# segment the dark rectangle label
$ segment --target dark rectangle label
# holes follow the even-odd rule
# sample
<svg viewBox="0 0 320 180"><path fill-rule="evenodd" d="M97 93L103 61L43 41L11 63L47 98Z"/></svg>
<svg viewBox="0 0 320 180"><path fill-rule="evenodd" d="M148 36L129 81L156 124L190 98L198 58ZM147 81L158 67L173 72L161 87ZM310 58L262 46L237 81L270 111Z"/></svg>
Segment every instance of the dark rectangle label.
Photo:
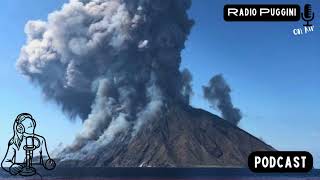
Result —
<svg viewBox="0 0 320 180"><path fill-rule="evenodd" d="M259 173L280 173L287 172L285 173L296 172L302 173L303 172L309 172L313 167L313 159L312 155L308 152L302 151L257 151L259 152L254 152L249 155L248 162L248 167L249 167L251 171Z"/></svg>
<svg viewBox="0 0 320 180"><path fill-rule="evenodd" d="M229 4L224 6L224 20L227 21L299 21L301 12L300 10L300 6L296 4L267 4L269 5L261 4L245 4L247 5L241 4L233 5Z"/></svg>

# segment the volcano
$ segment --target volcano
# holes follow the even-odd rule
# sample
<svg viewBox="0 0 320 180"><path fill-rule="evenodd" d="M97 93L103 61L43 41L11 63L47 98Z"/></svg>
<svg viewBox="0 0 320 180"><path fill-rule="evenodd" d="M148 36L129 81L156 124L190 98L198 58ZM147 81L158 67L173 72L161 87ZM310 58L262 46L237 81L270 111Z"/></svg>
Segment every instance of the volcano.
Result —
<svg viewBox="0 0 320 180"><path fill-rule="evenodd" d="M221 76L213 77L204 89L204 96L213 107L217 107L222 115L223 119L202 110L193 108L188 104L193 93L192 86L192 73L187 69L181 69L182 58L181 54L195 21L189 16L188 11L192 4L191 0L71 0L60 9L49 14L47 20L31 20L26 24L25 29L27 40L20 53L17 63L17 69L42 91L45 98L56 103L70 120L79 118L83 124L80 132L75 136L75 140L65 148L58 148L57 156L61 166L84 167L137 167L141 166L162 167L221 166L246 166L247 158L252 151L261 150L272 150L274 149L235 126L241 120L241 111L232 104L231 89Z"/></svg>
<svg viewBox="0 0 320 180"><path fill-rule="evenodd" d="M118 134L116 138L102 150L94 156L88 157L82 160L71 160L60 162L60 166L93 167L91 166L108 167L246 167L249 154L254 151L264 151L273 150L275 149L239 128L215 115L201 109L197 109L186 105L174 105L167 106L166 110L155 119L151 120L132 138L123 133Z"/></svg>

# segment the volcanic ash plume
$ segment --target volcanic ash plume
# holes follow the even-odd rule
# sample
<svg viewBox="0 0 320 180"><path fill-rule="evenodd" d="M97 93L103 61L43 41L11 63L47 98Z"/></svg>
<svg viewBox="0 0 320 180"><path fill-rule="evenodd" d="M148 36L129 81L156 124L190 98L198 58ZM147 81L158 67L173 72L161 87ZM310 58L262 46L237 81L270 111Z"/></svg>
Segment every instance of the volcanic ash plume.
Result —
<svg viewBox="0 0 320 180"><path fill-rule="evenodd" d="M232 100L230 95L231 89L221 74L215 76L211 78L208 85L203 87L204 95L204 97L214 106L212 107L217 107L221 112L224 119L230 122L235 125L237 125L241 119L242 117L241 113L239 109L234 107L232 101Z"/></svg>
<svg viewBox="0 0 320 180"><path fill-rule="evenodd" d="M118 133L123 132L134 135L146 121L151 120L160 113L165 105L172 102L179 103L188 103L190 94L192 93L190 85L191 77L187 70L182 74L179 70L181 59L180 54L193 23L188 17L186 12L191 4L190 0L71 0L60 9L48 15L48 21L30 21L26 24L25 31L27 35L27 42L22 48L17 64L18 69L34 83L39 86L47 99L55 101L71 118L80 117L83 121L83 128L72 145L65 150L72 157L87 153L88 148L92 151L112 141ZM75 150L78 154L72 154Z"/></svg>

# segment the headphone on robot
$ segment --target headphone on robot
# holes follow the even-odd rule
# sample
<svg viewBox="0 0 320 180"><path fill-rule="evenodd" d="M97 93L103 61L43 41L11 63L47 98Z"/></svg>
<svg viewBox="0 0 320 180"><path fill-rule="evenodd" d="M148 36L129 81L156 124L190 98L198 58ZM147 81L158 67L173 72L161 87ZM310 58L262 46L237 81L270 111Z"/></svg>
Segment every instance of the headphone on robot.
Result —
<svg viewBox="0 0 320 180"><path fill-rule="evenodd" d="M31 114L27 113L22 113L20 114L16 117L15 122L17 123L16 128L17 132L19 133L23 133L25 132L25 128L23 124L22 123L24 120L28 118L32 120L34 127L36 127L36 122L33 118Z"/></svg>

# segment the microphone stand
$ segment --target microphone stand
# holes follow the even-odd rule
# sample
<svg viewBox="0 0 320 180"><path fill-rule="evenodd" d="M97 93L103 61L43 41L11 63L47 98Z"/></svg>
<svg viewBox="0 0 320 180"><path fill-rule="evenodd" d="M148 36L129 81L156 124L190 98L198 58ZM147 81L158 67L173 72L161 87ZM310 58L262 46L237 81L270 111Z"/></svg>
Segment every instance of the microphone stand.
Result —
<svg viewBox="0 0 320 180"><path fill-rule="evenodd" d="M25 150L26 154L26 165L22 170L20 173L20 175L25 176L32 176L36 174L36 169L33 167L32 166L33 150L35 150L37 148L33 143L33 137L26 137L26 145L22 148Z"/></svg>

